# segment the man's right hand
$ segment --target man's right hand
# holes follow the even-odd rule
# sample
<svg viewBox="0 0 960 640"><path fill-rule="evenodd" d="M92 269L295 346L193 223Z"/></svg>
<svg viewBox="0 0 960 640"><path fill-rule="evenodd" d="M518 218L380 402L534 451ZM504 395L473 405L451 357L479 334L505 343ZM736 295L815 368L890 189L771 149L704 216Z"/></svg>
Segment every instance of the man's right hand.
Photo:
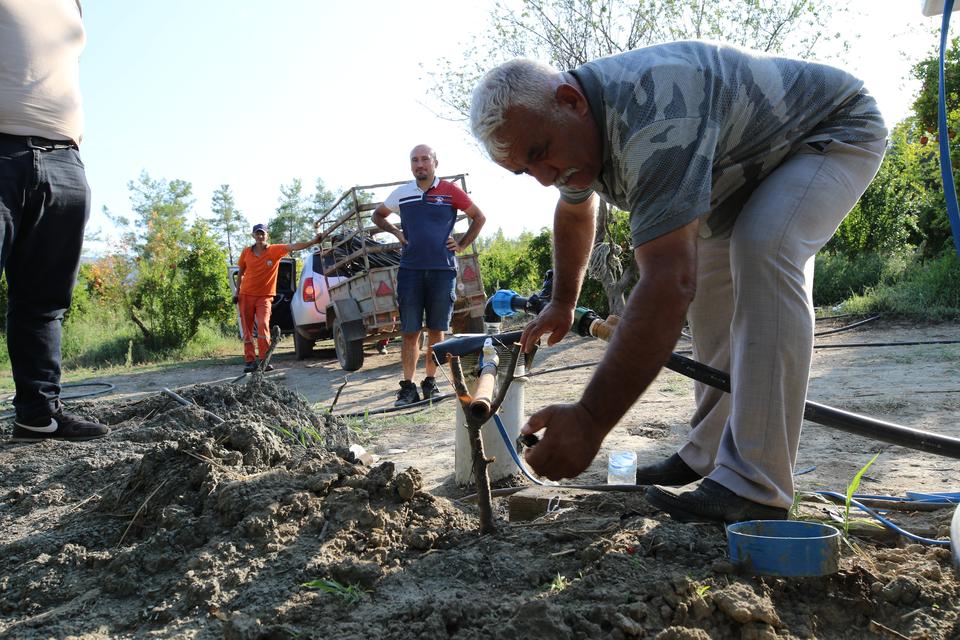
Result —
<svg viewBox="0 0 960 640"><path fill-rule="evenodd" d="M539 443L527 450L525 457L528 463L535 472L552 480L575 477L587 469L599 450L603 440L609 429L597 424L593 416L588 412L581 401L573 404L550 405L532 415L520 431L525 435L532 434L545 429Z"/></svg>
<svg viewBox="0 0 960 640"><path fill-rule="evenodd" d="M527 324L520 338L520 343L524 353L529 353L542 335L549 333L550 335L547 344L551 346L559 342L571 328L574 318L574 305L563 304L552 300L533 321Z"/></svg>
<svg viewBox="0 0 960 640"><path fill-rule="evenodd" d="M407 241L402 231L402 230L397 229L395 235L397 239L401 244L402 245L406 245Z"/></svg>

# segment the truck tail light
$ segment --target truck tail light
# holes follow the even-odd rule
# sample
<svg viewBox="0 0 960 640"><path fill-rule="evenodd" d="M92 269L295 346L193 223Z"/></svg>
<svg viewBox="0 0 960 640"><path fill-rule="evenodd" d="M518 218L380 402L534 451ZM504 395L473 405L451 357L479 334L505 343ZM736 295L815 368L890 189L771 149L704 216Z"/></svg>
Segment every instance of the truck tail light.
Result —
<svg viewBox="0 0 960 640"><path fill-rule="evenodd" d="M315 302L315 289L312 276L305 279L303 288L302 289L302 297L304 302Z"/></svg>

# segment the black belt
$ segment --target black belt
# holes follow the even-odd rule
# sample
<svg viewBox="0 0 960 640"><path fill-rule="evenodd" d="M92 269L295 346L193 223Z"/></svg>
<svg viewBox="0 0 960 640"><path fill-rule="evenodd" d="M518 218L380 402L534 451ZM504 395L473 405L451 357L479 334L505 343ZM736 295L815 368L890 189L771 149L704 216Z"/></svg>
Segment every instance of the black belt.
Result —
<svg viewBox="0 0 960 640"><path fill-rule="evenodd" d="M4 133L0 132L0 140L2 140L19 143L33 149L50 150L72 148L78 150L78 145L71 140L55 140L37 136L22 136Z"/></svg>

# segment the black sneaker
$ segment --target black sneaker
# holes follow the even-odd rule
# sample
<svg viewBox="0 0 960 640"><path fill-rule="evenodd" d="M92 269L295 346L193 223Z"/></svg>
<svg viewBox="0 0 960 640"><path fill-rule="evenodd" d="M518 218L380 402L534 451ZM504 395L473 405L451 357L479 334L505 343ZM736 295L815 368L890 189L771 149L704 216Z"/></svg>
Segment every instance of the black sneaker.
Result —
<svg viewBox="0 0 960 640"><path fill-rule="evenodd" d="M247 361L244 366L243 373L251 373L255 371L257 365L256 361Z"/></svg>
<svg viewBox="0 0 960 640"><path fill-rule="evenodd" d="M386 355L388 352L387 341L382 341L377 343L376 348L378 354L382 355Z"/></svg>
<svg viewBox="0 0 960 640"><path fill-rule="evenodd" d="M441 394L440 393L435 381L435 377L425 377L421 383L422 395L423 399L426 400L433 398Z"/></svg>
<svg viewBox="0 0 960 640"><path fill-rule="evenodd" d="M420 398L416 386L412 381L402 380L400 383L400 389L397 396L394 407L401 407L420 401Z"/></svg>
<svg viewBox="0 0 960 640"><path fill-rule="evenodd" d="M11 442L38 442L48 440L82 441L94 439L107 435L110 431L107 426L65 413L61 409L53 415L26 421L15 420Z"/></svg>
<svg viewBox="0 0 960 640"><path fill-rule="evenodd" d="M274 368L272 364L267 364L263 369L264 372L269 372L274 371Z"/></svg>

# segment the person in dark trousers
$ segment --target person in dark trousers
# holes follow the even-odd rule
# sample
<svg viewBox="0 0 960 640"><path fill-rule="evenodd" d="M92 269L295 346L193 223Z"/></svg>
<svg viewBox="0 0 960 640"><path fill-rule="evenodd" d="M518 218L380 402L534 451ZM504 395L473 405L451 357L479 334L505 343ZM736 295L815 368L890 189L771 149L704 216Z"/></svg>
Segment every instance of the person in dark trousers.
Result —
<svg viewBox="0 0 960 640"><path fill-rule="evenodd" d="M471 117L473 132L500 166L560 190L554 221L555 277L552 301L525 330L520 342L528 351L544 333L553 345L569 331L594 238L597 196L628 212L639 278L601 363L578 403L550 406L532 415L522 431L527 434L546 429L541 441L526 456L533 469L552 479L576 476L589 466L605 437L666 364L686 316L692 329L695 359L732 374L730 395L697 383L697 407L688 441L675 455L637 471L637 484L649 484L648 501L682 520L784 519L793 500L793 467L798 449L813 342L812 278L815 253L827 242L873 178L882 160L887 132L875 102L857 78L837 68L713 43L689 41L652 46L599 59L565 72L527 60L513 60L489 72L474 90Z"/></svg>
<svg viewBox="0 0 960 640"><path fill-rule="evenodd" d="M90 192L79 150L83 126L83 115L79 79L79 57L86 41L79 0L0 0L0 245L0 267L5 273L8 287L7 342L15 388L12 441L87 440L108 434L108 427L65 412L61 400L61 337L64 314L69 307L78 271L85 226L89 216Z"/></svg>
<svg viewBox="0 0 960 640"><path fill-rule="evenodd" d="M448 330L456 297L456 253L463 251L476 239L485 221L485 216L464 191L450 182L439 180L434 173L438 164L435 151L427 145L417 145L410 154L411 170L416 180L396 188L374 211L373 221L379 228L396 236L402 246L402 251L397 286L402 338L401 355L403 374L395 406L404 406L421 400L413 379L419 358L421 336L425 317L428 341L425 364L425 377L421 384L424 400L440 394L435 381L437 364L432 355L432 346L443 339L444 332ZM471 220L468 229L458 241L451 236L459 209ZM386 219L393 212L400 214L402 230Z"/></svg>

